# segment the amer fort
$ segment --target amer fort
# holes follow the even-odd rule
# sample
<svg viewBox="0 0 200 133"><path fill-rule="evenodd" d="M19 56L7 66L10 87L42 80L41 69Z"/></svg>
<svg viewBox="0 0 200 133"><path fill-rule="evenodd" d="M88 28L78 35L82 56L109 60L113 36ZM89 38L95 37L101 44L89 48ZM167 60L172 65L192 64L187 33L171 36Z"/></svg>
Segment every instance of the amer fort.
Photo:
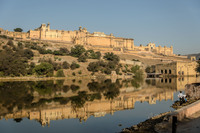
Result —
<svg viewBox="0 0 200 133"><path fill-rule="evenodd" d="M86 28L79 27L79 30L71 31L58 30L54 30L50 29L50 24L48 23L47 25L42 23L40 27L35 29L36 30L30 30L26 33L22 32L14 32L1 29L0 28L1 33L10 37L12 37L16 39L33 40L44 40L49 41L66 42L75 44L88 45L96 47L113 48L119 48L127 50L144 51L154 51L155 53L167 55L173 55L173 48L172 46L169 48L165 46L163 47L160 46L156 47L154 43L150 43L146 46L134 46L134 39L129 38L115 37L112 33L109 35L104 34L103 32L99 32L89 33Z"/></svg>
<svg viewBox="0 0 200 133"><path fill-rule="evenodd" d="M41 26L33 30L29 30L28 32L16 32L5 30L0 27L0 35L4 35L12 38L15 40L43 41L55 43L54 48L57 44L65 46L72 45L72 46L77 44L84 45L86 48L101 51L101 53L112 52L119 55L121 59L121 63L129 64L132 65L136 64L142 65L136 61L132 61L133 57L135 57L147 67L149 65L155 65L154 69L151 71L159 75L170 76L194 76L197 74L195 70L196 66L196 57L179 56L173 53L173 46L169 47L164 46L162 48L159 44L158 48L154 43L150 43L145 46L141 45L136 47L134 44L134 39L130 38L115 37L112 33L107 35L103 32L96 32L92 33L88 32L86 28L79 27L79 29L74 31L56 30L50 29L50 23L46 24L41 24Z"/></svg>

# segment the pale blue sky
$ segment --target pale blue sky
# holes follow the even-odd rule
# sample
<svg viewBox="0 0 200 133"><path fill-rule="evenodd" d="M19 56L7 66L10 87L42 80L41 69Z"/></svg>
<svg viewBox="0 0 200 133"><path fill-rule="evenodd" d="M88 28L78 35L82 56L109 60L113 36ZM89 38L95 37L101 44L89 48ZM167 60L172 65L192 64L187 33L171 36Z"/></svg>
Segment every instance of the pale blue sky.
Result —
<svg viewBox="0 0 200 133"><path fill-rule="evenodd" d="M30 29L34 29L40 26L41 24L50 22L52 29L67 30L77 30L79 26L86 27L91 32L97 31L106 33L107 34L113 33L116 37L122 37L133 38L136 46L142 44L146 46L148 42L153 42L157 45L165 46L174 46L174 52L177 54L200 53L200 0L0 0L0 27L12 31L17 27L21 27L25 32Z"/></svg>

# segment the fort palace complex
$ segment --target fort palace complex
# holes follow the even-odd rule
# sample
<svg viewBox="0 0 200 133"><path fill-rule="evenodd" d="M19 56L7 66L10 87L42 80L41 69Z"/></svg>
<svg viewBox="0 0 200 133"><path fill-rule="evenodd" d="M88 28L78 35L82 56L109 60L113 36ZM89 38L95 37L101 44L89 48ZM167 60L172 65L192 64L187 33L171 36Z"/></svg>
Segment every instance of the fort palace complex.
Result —
<svg viewBox="0 0 200 133"><path fill-rule="evenodd" d="M11 32L13 31L4 30L0 28L0 34L12 37L15 39L32 40L45 40L49 41L66 42L70 43L75 44L87 45L97 47L112 48L122 50L122 49L126 50L137 51L150 51L158 54L169 55L173 55L173 47L165 47L167 46L161 47L160 44L157 48L154 43L150 43L146 46L141 45L139 46L135 46L134 43L134 39L128 38L116 37L112 35L114 34L107 35L102 32L99 32L89 33L86 28L79 27L79 30L71 31L58 30L54 30L50 29L50 25L49 22L46 26L46 24L40 24L42 25L38 28L34 30L29 30L27 33L23 32Z"/></svg>
<svg viewBox="0 0 200 133"><path fill-rule="evenodd" d="M160 44L157 48L154 43L150 43L145 46L141 45L136 47L134 44L134 39L129 38L115 37L113 34L107 35L102 32L89 33L86 28L79 27L79 29L74 31L54 30L50 29L50 23L46 24L43 24L38 28L34 30L30 30L27 32L14 32L6 30L0 28L0 36L6 36L12 38L16 40L33 40L43 41L60 42L64 43L61 45L74 45L78 44L86 46L86 47L98 50L102 52L114 52L120 54L124 53L125 54L136 55L148 59L152 60L158 59L160 60L160 64L157 63L154 72L161 74L164 76L193 76L197 74L195 70L196 66L196 59L188 60L187 57L181 58L173 53L173 47L165 47L167 46L161 47ZM127 65L127 59L125 62ZM135 64L132 61L131 64ZM166 56L166 58L163 57Z"/></svg>

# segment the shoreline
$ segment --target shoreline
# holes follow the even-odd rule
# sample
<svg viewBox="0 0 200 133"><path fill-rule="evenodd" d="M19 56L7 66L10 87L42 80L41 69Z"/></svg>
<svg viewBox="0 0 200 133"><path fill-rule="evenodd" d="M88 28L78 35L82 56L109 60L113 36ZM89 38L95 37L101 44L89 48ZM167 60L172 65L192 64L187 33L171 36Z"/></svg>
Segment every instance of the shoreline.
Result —
<svg viewBox="0 0 200 133"><path fill-rule="evenodd" d="M0 77L0 82L13 81L35 81L50 80L63 80L78 79L91 79L89 80L96 79L131 79L134 77L131 75L92 75L94 76L88 75L80 75L80 76L60 77L38 77L32 76L16 77Z"/></svg>
<svg viewBox="0 0 200 133"><path fill-rule="evenodd" d="M146 132L150 133L165 132L171 132L172 128L172 117L175 116L177 117L178 121L178 123L181 123L184 119L189 117L198 112L200 112L200 108L198 107L200 104L200 99L196 99L198 100L191 100L191 102L185 103L180 107L177 105L179 105L179 101L176 101L172 106L173 108L177 106L177 110L176 110L172 112L165 112L158 115L150 118L144 121L130 127L122 129L121 133L135 133Z"/></svg>
<svg viewBox="0 0 200 133"><path fill-rule="evenodd" d="M84 76L80 76L68 77L0 77L0 82L13 81L35 81L50 80L60 80L75 79L93 79L95 78L91 76L87 76L88 75Z"/></svg>

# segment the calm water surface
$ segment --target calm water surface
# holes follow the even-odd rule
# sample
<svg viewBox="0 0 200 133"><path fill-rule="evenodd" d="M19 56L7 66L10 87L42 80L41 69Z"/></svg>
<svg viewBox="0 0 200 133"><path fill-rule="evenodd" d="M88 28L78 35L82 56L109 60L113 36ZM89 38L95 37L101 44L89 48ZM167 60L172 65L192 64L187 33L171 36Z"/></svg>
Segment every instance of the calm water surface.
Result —
<svg viewBox="0 0 200 133"><path fill-rule="evenodd" d="M90 81L86 80L45 81L13 82L0 82L0 133L33 133L37 132L60 133L64 133L68 132L73 133L88 133L92 132L99 133L109 133L120 132L123 128L132 126L153 116L164 112L174 110L170 107L177 98L177 94L179 90L184 90L184 84L196 82L196 78L191 77L183 79L176 78L170 79L143 79L121 80Z"/></svg>

